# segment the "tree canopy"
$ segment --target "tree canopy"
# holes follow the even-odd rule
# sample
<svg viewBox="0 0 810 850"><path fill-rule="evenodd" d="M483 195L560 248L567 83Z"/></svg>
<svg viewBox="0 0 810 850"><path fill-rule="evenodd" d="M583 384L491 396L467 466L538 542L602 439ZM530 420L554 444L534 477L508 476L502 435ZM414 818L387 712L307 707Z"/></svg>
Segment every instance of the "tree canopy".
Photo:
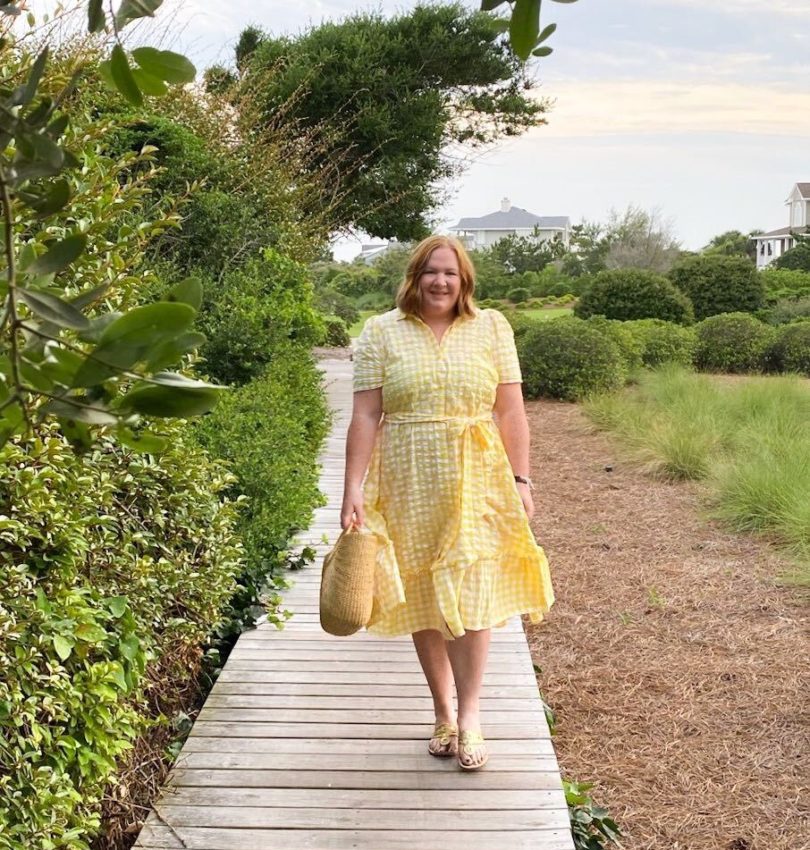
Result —
<svg viewBox="0 0 810 850"><path fill-rule="evenodd" d="M252 31L239 40L241 81L236 104L251 104L261 122L273 122L280 113L309 132L316 131L317 145L308 167L321 173L335 199L333 209L336 227L358 227L375 236L405 240L419 238L427 232L431 213L443 200L438 184L463 170L463 156L448 156L449 147L463 150L492 143L504 136L516 136L542 121L547 102L530 96L526 67L512 52L501 23L490 15L455 4L419 7L389 19L375 13L360 13L338 23L324 23L295 38L275 38Z"/></svg>

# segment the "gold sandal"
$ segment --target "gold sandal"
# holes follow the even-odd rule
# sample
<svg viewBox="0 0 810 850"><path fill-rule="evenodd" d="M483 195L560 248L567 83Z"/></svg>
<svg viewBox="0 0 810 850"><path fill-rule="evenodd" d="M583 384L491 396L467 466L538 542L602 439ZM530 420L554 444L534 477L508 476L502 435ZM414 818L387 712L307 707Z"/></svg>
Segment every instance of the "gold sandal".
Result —
<svg viewBox="0 0 810 850"><path fill-rule="evenodd" d="M458 764L462 769L470 771L479 769L487 763L489 755L485 745L485 741L481 733L476 731L464 730L459 735L457 752ZM462 760L463 756L473 757L483 746L483 759L467 764Z"/></svg>
<svg viewBox="0 0 810 850"><path fill-rule="evenodd" d="M458 729L455 724L447 723L442 723L435 726L433 734L428 745L428 750L431 755L438 757L449 757L457 755L458 735ZM437 740L442 749L435 749L430 746Z"/></svg>

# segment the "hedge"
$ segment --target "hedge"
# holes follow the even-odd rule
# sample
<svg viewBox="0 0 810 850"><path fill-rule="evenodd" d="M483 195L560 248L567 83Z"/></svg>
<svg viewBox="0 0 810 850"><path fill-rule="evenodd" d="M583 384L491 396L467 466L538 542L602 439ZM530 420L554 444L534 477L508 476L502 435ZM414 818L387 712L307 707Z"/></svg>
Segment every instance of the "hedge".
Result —
<svg viewBox="0 0 810 850"><path fill-rule="evenodd" d="M0 848L84 848L99 826L101 798L136 737L149 727L156 694L145 695L148 668L167 659L183 660L205 640L222 620L242 567L242 551L235 529L237 506L226 494L233 477L186 438L183 423L163 423L160 430L169 437L169 448L159 457L130 453L105 438L85 456L76 456L54 426L43 426L40 437L5 444L0 455L0 670ZM183 690L194 671L180 667L169 680L168 689Z"/></svg>
<svg viewBox="0 0 810 850"><path fill-rule="evenodd" d="M784 372L795 372L810 377L810 319L791 324L783 325L777 328L765 354L766 364L771 371Z"/></svg>
<svg viewBox="0 0 810 850"><path fill-rule="evenodd" d="M695 364L699 370L715 372L743 373L760 371L764 368L766 353L773 338L773 329L747 313L728 313L707 318L696 326L697 340L695 355Z"/></svg>
<svg viewBox="0 0 810 850"><path fill-rule="evenodd" d="M642 349L641 358L643 365L649 368L655 368L664 364L674 363L687 367L692 366L696 342L695 327L686 327L656 319L644 319L629 322L625 325L638 341Z"/></svg>
<svg viewBox="0 0 810 850"><path fill-rule="evenodd" d="M577 317L586 318L595 315L602 315L607 318L621 321L648 318L656 318L689 325L694 319L691 303L668 279L649 271L637 269L618 269L600 272L580 298L574 312Z"/></svg>
<svg viewBox="0 0 810 850"><path fill-rule="evenodd" d="M574 317L565 317L539 323L516 339L522 369L525 393L529 397L550 397L574 402L594 393L617 389L625 382L626 368L620 348L614 341L585 321Z"/></svg>
<svg viewBox="0 0 810 850"><path fill-rule="evenodd" d="M696 319L701 320L717 314L733 312L753 312L763 308L765 301L764 284L754 265L747 257L715 255L709 254L684 258L669 271L669 277L676 286L688 296L693 305Z"/></svg>

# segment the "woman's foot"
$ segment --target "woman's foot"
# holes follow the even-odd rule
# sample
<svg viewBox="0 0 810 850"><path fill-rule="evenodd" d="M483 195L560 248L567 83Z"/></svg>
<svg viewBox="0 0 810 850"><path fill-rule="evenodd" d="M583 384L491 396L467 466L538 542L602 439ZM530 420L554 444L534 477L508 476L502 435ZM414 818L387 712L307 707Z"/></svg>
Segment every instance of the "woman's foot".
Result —
<svg viewBox="0 0 810 850"><path fill-rule="evenodd" d="M464 730L459 733L457 749L457 758L460 767L465 770L476 770L484 766L488 759L488 753L485 741L480 731Z"/></svg>
<svg viewBox="0 0 810 850"><path fill-rule="evenodd" d="M458 728L455 723L446 722L436 724L428 746L428 750L431 755L439 757L449 757L457 754L458 746Z"/></svg>

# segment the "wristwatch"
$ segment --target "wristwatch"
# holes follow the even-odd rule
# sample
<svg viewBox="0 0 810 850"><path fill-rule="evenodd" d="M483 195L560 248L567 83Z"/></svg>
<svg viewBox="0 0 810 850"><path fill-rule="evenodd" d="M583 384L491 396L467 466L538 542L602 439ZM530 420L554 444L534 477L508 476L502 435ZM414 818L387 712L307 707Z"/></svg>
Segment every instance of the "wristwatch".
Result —
<svg viewBox="0 0 810 850"><path fill-rule="evenodd" d="M531 478L519 475L514 475L515 481L518 482L528 484L530 491L535 491L535 486L531 479Z"/></svg>

